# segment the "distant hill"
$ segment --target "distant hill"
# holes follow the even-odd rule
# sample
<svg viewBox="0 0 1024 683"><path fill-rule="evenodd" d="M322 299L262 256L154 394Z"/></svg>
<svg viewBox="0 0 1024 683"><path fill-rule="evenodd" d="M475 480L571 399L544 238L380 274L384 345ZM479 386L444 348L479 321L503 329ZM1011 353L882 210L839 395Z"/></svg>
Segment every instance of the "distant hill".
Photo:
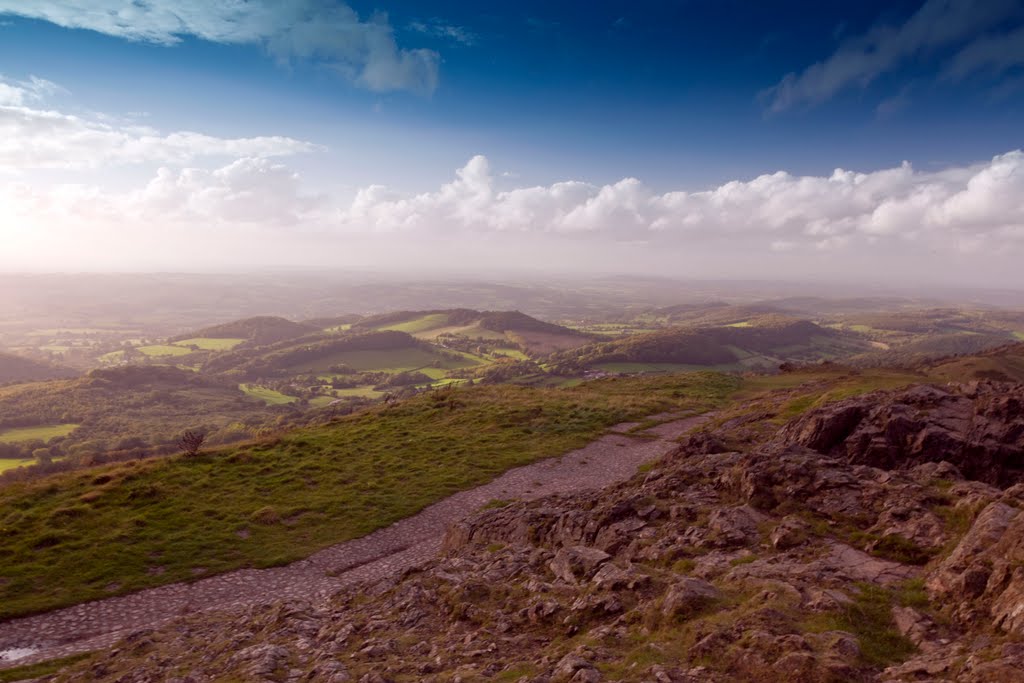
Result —
<svg viewBox="0 0 1024 683"><path fill-rule="evenodd" d="M0 351L0 384L6 384L16 382L36 381L74 377L79 373L71 369Z"/></svg>
<svg viewBox="0 0 1024 683"><path fill-rule="evenodd" d="M416 339L407 333L392 330L350 333L340 337L328 335L304 338L294 343L286 341L256 349L234 351L212 357L202 366L205 373L225 373L242 378L250 378L284 376L305 371L326 371L331 365L344 363L346 354L359 351L393 351L402 349L431 348L427 343Z"/></svg>
<svg viewBox="0 0 1024 683"><path fill-rule="evenodd" d="M423 311L403 311L364 318L354 325L353 329L391 330L405 332L423 340L437 340L447 337L462 337L470 339L506 340L535 355L544 355L557 351L579 347L591 340L591 336L563 326L539 320L519 311L478 311L470 309L451 309Z"/></svg>
<svg viewBox="0 0 1024 683"><path fill-rule="evenodd" d="M930 377L943 380L963 382L974 380L987 380L1024 382L1024 344L1014 343L987 350L980 353L943 358L922 363L916 368Z"/></svg>
<svg viewBox="0 0 1024 683"><path fill-rule="evenodd" d="M228 339L244 339L251 345L261 346L296 338L320 331L319 327L310 324L298 323L280 317L270 316L260 316L235 321L206 328L173 338L171 342L199 338Z"/></svg>
<svg viewBox="0 0 1024 683"><path fill-rule="evenodd" d="M619 338L558 355L558 360L574 360L585 365L596 365L614 363L653 363L713 366L736 366L770 365L789 360L812 361L844 357L865 351L870 346L865 341L848 337L834 330L823 328L809 321L776 316L763 316L754 320L737 322L730 325L714 327L677 327Z"/></svg>

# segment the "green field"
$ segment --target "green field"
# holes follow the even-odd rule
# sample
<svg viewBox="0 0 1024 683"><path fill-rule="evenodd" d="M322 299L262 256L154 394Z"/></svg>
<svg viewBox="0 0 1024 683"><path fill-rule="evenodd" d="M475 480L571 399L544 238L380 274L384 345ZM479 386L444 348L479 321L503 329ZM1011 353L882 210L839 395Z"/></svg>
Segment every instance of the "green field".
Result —
<svg viewBox="0 0 1024 683"><path fill-rule="evenodd" d="M0 473L20 467L36 464L37 461L33 458L14 459L0 458ZM54 458L53 461L58 461L63 458Z"/></svg>
<svg viewBox="0 0 1024 683"><path fill-rule="evenodd" d="M315 360L295 364L291 369L298 371L326 372L333 365L344 364L358 371L379 371L397 373L423 368L439 361L442 368L451 369L469 367L479 363L465 357L461 360L448 359L421 347L412 347L402 349L380 350L346 351L331 354Z"/></svg>
<svg viewBox="0 0 1024 683"><path fill-rule="evenodd" d="M63 424L31 427L16 428L0 431L0 442L12 443L36 440L48 441L53 438L67 436L80 425L67 423Z"/></svg>
<svg viewBox="0 0 1024 683"><path fill-rule="evenodd" d="M399 323L390 324L376 328L380 330L388 330L405 332L409 334L413 334L439 328L447 325L449 317L447 313L436 313L426 315L410 320Z"/></svg>
<svg viewBox="0 0 1024 683"><path fill-rule="evenodd" d="M208 452L193 458L180 456L118 464L50 476L35 482L16 482L0 489L0 556L4 557L0 590L0 619L244 567L264 567L297 560L323 547L366 534L415 513L441 498L490 480L509 468L564 453L591 441L612 424L672 409L702 411L722 404L740 384L736 378L710 373L677 376L600 380L570 389L538 389L510 386L486 386L427 393L391 406L379 405L324 426L297 431L272 441Z"/></svg>
<svg viewBox="0 0 1024 683"><path fill-rule="evenodd" d="M173 345L151 345L138 347L137 350L145 355L153 357L180 356L192 353L189 349Z"/></svg>
<svg viewBox="0 0 1024 683"><path fill-rule="evenodd" d="M247 340L239 338L210 338L198 337L174 342L174 345L184 347L195 346L202 350L221 351L230 350Z"/></svg>
<svg viewBox="0 0 1024 683"><path fill-rule="evenodd" d="M20 467L34 464L37 461L33 458L17 459L0 458L0 473Z"/></svg>
<svg viewBox="0 0 1024 683"><path fill-rule="evenodd" d="M241 384L238 388L249 396L263 401L268 405L280 405L292 403L298 400L296 397L290 396L277 391L260 386L248 384Z"/></svg>
<svg viewBox="0 0 1024 683"><path fill-rule="evenodd" d="M669 373L713 370L720 371L733 371L742 369L742 365L736 364L713 367L672 363L616 362L614 363L600 363L593 365L594 369L606 372L621 373Z"/></svg>
<svg viewBox="0 0 1024 683"><path fill-rule="evenodd" d="M494 352L515 360L529 360L529 356L519 349L509 348L496 348Z"/></svg>

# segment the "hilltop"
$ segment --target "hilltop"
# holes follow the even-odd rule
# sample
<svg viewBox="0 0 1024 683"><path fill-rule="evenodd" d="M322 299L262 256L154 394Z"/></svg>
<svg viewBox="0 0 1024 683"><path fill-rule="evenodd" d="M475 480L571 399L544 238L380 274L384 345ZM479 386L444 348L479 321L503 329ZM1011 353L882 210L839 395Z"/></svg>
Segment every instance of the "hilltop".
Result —
<svg viewBox="0 0 1024 683"><path fill-rule="evenodd" d="M460 337L472 340L504 341L534 355L545 355L552 352L582 345L588 340L588 335L563 326L542 321L518 311L478 311L470 309L408 311L372 316L355 323L354 328L404 331L422 339L433 340L443 343L447 339Z"/></svg>
<svg viewBox="0 0 1024 683"><path fill-rule="evenodd" d="M171 342L187 342L191 340L203 340L208 339L244 341L253 346L261 346L297 338L319 331L318 327L308 324L294 322L281 317L267 316L260 316L235 321L205 328L172 338Z"/></svg>
<svg viewBox="0 0 1024 683"><path fill-rule="evenodd" d="M918 680L1015 681L1024 666L1021 563L1024 559L1024 451L1021 385L986 381L935 387L897 374L871 376L833 369L753 380L711 422L628 482L600 491L551 496L533 501L497 501L449 530L442 554L407 572L342 590L330 598L298 600L182 618L168 628L132 635L116 651L77 665L55 680L138 681L159 679L186 668L196 680L286 680L287 672L326 681L520 681L528 682L619 681L684 683L777 680L907 683Z"/></svg>
<svg viewBox="0 0 1024 683"><path fill-rule="evenodd" d="M65 378L74 376L78 373L73 370L9 353L0 351L0 385L18 382L23 382Z"/></svg>
<svg viewBox="0 0 1024 683"><path fill-rule="evenodd" d="M777 315L760 315L754 318L745 317L748 311L739 312L729 309L729 314L720 317L734 322L717 326L685 326L627 335L608 341L598 342L554 357L553 362L568 362L608 371L667 371L706 366L721 370L773 369L784 362L810 362L843 358L871 349L870 344L808 321ZM700 321L706 324L708 316L701 314Z"/></svg>

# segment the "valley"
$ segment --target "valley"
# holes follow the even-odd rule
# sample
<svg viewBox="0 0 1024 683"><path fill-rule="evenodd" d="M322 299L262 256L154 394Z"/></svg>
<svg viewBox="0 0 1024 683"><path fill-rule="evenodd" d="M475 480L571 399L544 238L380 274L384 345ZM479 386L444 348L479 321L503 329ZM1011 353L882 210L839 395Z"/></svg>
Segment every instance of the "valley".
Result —
<svg viewBox="0 0 1024 683"><path fill-rule="evenodd" d="M687 446L739 452L757 449L803 417L867 394L933 385L1024 381L1024 315L1014 309L909 300L798 298L615 308L599 297L605 310L569 308L547 320L521 312L432 307L376 313L335 312L315 317L263 315L180 328L162 336L139 335L137 328L101 344L75 346L68 335L94 335L101 327L72 328L11 351L9 379L0 389L0 528L0 650L26 648L25 668L105 647L136 628L158 628L183 610L260 608L279 599L320 600L368 582L393 581L430 562L464 522L557 494L574 495L668 465L656 458ZM449 508L421 541L384 540ZM687 441L665 424L703 415L702 441ZM870 555L873 538L845 528L824 534ZM874 643L865 640L861 668L888 665L897 654L871 654ZM188 431L203 436L198 456L181 454L180 438ZM570 468L565 478L548 478L556 461ZM52 342L63 340L75 352L63 357ZM614 470L614 480L591 479ZM900 639L901 654L915 651Z"/></svg>

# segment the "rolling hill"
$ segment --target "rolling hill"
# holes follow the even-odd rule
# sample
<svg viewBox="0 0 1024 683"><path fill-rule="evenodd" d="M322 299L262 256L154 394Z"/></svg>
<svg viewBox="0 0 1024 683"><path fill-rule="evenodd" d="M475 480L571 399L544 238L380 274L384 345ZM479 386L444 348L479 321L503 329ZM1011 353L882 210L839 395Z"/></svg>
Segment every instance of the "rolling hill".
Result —
<svg viewBox="0 0 1024 683"><path fill-rule="evenodd" d="M253 346L261 346L292 339L317 332L321 329L311 324L297 323L280 317L268 316L260 316L235 321L206 328L173 338L171 342L199 339L232 339L243 340Z"/></svg>
<svg viewBox="0 0 1024 683"><path fill-rule="evenodd" d="M868 342L819 326L812 322L772 315L715 327L676 327L623 337L559 354L554 358L555 362L568 362L615 372L648 371L685 368L676 367L659 368L653 366L703 366L726 370L737 370L756 367L770 369L785 361L809 362L846 357L870 349Z"/></svg>
<svg viewBox="0 0 1024 683"><path fill-rule="evenodd" d="M569 328L539 320L518 311L478 311L470 309L450 309L452 310L404 311L365 318L354 325L353 329L385 330L402 331L421 339L442 342L447 339L456 338L494 342L504 341L532 355L541 356L558 351L579 347L591 340L590 336Z"/></svg>
<svg viewBox="0 0 1024 683"><path fill-rule="evenodd" d="M78 374L73 370L5 352L0 351L0 384L7 384L17 382L23 382L65 378L72 377Z"/></svg>

